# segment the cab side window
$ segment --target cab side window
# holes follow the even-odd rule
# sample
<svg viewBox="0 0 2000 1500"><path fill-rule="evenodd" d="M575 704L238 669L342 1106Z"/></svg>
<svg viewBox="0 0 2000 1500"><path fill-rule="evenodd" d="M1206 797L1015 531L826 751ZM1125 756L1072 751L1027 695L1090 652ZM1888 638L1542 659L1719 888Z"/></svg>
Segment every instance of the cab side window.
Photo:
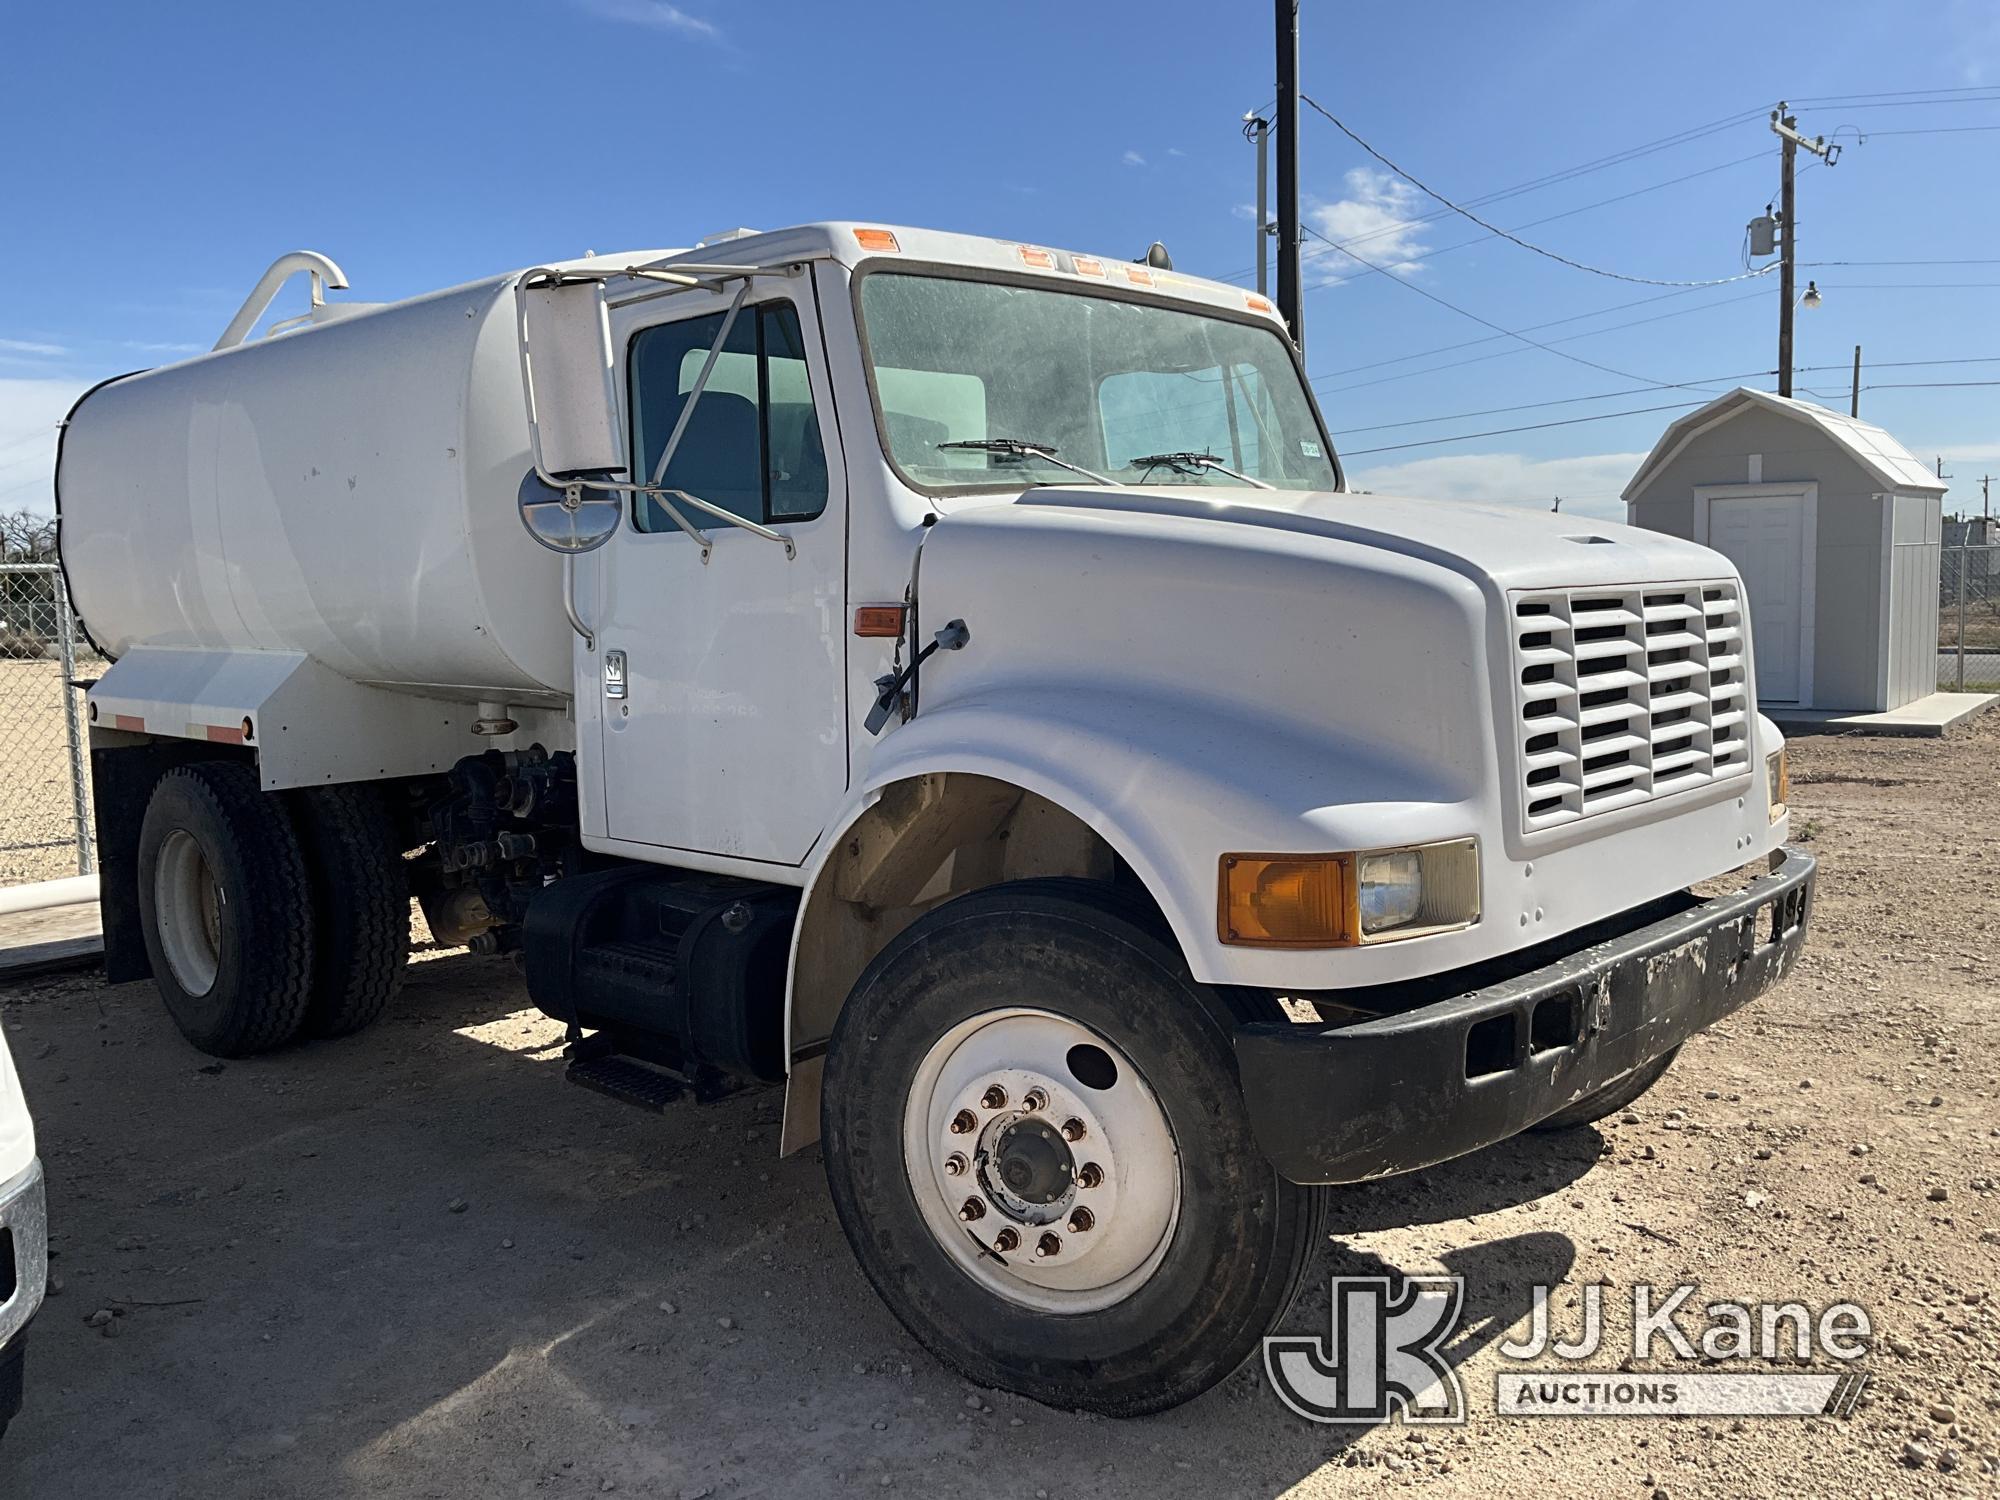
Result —
<svg viewBox="0 0 2000 1500"><path fill-rule="evenodd" d="M661 484L687 492L750 520L765 523L807 520L822 514L827 502L828 478L797 312L789 301L744 308L739 314ZM635 466L641 483L649 481L724 320L722 313L642 330L632 341L629 367ZM637 496L633 523L644 532L678 531L673 519L654 498ZM702 527L703 514L682 506L689 522Z"/></svg>

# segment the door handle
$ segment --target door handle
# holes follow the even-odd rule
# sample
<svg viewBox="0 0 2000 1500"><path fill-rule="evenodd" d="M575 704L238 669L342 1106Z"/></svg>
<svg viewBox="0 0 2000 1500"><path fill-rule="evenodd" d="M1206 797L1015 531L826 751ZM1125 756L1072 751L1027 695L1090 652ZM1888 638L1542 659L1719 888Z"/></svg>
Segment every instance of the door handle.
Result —
<svg viewBox="0 0 2000 1500"><path fill-rule="evenodd" d="M625 650L608 650L604 653L602 671L604 696L608 699L621 700L627 696L627 660Z"/></svg>

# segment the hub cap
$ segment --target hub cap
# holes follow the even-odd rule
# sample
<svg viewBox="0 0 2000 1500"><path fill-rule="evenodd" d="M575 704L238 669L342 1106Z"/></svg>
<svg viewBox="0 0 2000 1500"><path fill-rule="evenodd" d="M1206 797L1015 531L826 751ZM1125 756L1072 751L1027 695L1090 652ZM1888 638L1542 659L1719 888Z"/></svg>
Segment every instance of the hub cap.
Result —
<svg viewBox="0 0 2000 1500"><path fill-rule="evenodd" d="M1165 1113L1134 1065L1104 1037L1061 1015L1025 1008L990 1012L961 1023L934 1043L917 1072L905 1110L905 1151L911 1187L926 1224L948 1254L976 1281L1012 1302L1042 1311L1077 1314L1106 1308L1134 1292L1165 1257L1182 1198L1179 1158Z"/></svg>
<svg viewBox="0 0 2000 1500"><path fill-rule="evenodd" d="M177 829L167 835L160 848L154 879L155 918L163 952L177 984L190 996L205 995L214 985L219 967L221 894L199 843L188 831Z"/></svg>

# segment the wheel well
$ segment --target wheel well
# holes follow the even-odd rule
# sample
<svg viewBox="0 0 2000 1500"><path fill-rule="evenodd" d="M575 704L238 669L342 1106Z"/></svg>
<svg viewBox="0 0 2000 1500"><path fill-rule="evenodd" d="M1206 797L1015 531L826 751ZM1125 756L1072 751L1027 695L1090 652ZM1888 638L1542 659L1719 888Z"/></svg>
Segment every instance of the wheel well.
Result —
<svg viewBox="0 0 2000 1500"><path fill-rule="evenodd" d="M175 767L206 761L230 760L255 763L255 753L248 748L175 738L139 739L122 734L111 744L93 743L91 751L92 818L98 872L107 980L117 983L146 978L151 972L140 923L137 890L138 838L157 782Z"/></svg>
<svg viewBox="0 0 2000 1500"><path fill-rule="evenodd" d="M1105 839L1070 811L1044 796L996 778L960 773L933 773L894 783L843 833L802 905L787 1026L791 1068L783 1146L790 1151L817 1139L819 1065L836 1019L854 983L877 953L922 914L949 899L997 884L1039 877L1069 876L1118 884L1151 905L1151 898Z"/></svg>

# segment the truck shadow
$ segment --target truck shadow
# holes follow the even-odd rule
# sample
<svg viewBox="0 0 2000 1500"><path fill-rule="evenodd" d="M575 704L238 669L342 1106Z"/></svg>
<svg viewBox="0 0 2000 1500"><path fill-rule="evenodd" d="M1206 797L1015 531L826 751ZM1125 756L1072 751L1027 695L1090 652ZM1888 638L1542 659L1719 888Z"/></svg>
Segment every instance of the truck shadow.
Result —
<svg viewBox="0 0 2000 1500"><path fill-rule="evenodd" d="M0 1492L50 1496L149 1493L236 1497L564 1492L806 1494L888 1482L908 1494L977 1491L995 1461L1053 1495L1282 1494L1373 1430L1317 1426L1283 1408L1254 1361L1196 1402L1154 1418L1118 1423L1059 1412L970 1384L910 1340L861 1277L832 1214L816 1149L778 1159L775 1090L653 1116L564 1085L550 1035L509 966L453 955L415 964L395 1012L362 1035L221 1066L194 1054L172 1029L149 982L106 988L98 977L1 997L49 1167L58 1272L69 1285L38 1322L27 1410L0 1447ZM1467 1278L1467 1307L1446 1353L1463 1365L1527 1315L1533 1285L1563 1281L1577 1251L1560 1232L1471 1240L1402 1267L1372 1250L1330 1241L1283 1331L1325 1335L1331 1277L1446 1271ZM1594 1159L1585 1142L1543 1137L1498 1156L1340 1195L1335 1234L1487 1211L1562 1187ZM116 1344L83 1320L99 1306L119 1310Z"/></svg>

